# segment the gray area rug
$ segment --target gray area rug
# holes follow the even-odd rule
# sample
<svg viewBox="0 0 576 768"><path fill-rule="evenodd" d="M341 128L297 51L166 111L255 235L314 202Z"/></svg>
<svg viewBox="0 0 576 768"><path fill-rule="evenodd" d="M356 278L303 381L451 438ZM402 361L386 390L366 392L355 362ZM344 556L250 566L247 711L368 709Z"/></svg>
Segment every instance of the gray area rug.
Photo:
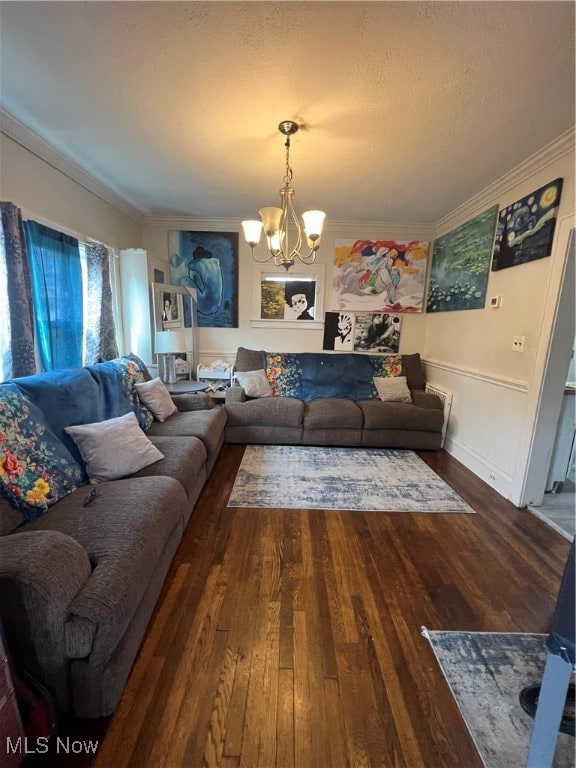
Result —
<svg viewBox="0 0 576 768"><path fill-rule="evenodd" d="M248 507L396 512L473 513L473 509L412 451L404 450L293 446L250 445L246 447L228 503L228 507Z"/></svg>
<svg viewBox="0 0 576 768"><path fill-rule="evenodd" d="M519 702L519 693L524 686L541 683L546 659L545 635L535 634L482 633L430 631L423 627L423 633L429 640L486 768L525 768L534 720L522 708ZM557 744L554 768L574 768L574 738L560 732Z"/></svg>

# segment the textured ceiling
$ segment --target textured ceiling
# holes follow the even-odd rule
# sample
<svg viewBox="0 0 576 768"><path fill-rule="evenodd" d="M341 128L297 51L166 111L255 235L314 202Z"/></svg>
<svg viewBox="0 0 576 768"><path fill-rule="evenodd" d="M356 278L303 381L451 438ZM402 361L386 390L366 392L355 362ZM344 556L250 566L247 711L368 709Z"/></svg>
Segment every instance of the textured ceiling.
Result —
<svg viewBox="0 0 576 768"><path fill-rule="evenodd" d="M297 209L323 208L331 219L343 221L435 222L574 125L574 2L498 2L1 2L0 7L0 106L143 213L208 217L254 217L261 205L276 205L284 174L284 147L276 126L282 119L294 119L305 126L291 141Z"/></svg>

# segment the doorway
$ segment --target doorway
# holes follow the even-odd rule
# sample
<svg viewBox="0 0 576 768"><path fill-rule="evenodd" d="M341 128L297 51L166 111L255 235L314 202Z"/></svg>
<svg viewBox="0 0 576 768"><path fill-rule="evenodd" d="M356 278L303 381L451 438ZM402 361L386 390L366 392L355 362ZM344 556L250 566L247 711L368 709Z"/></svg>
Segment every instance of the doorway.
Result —
<svg viewBox="0 0 576 768"><path fill-rule="evenodd" d="M532 501L528 500L528 509L538 516L567 538L574 538L576 530L576 519L575 472L574 466L576 378L574 355L575 337L575 289L576 231L572 228L569 233L564 267L540 401L539 417L535 432L534 446L528 467L528 477L532 479Z"/></svg>

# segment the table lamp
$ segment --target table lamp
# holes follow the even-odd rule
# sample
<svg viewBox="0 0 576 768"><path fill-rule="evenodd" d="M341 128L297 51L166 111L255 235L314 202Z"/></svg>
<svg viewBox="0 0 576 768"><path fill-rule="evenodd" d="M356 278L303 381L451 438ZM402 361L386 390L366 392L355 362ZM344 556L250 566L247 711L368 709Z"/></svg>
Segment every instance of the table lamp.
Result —
<svg viewBox="0 0 576 768"><path fill-rule="evenodd" d="M176 331L160 331L155 333L155 351L162 363L160 375L163 382L170 385L176 381L175 366L175 355L186 352L185 336L183 331L174 330Z"/></svg>

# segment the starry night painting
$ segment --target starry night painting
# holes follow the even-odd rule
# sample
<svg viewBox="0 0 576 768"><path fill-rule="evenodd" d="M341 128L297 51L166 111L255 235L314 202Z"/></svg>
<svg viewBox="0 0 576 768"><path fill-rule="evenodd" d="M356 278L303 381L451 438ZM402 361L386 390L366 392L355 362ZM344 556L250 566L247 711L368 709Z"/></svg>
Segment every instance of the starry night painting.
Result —
<svg viewBox="0 0 576 768"><path fill-rule="evenodd" d="M562 188L563 179L559 178L500 211L497 227L492 264L492 270L496 271L515 266L550 256Z"/></svg>
<svg viewBox="0 0 576 768"><path fill-rule="evenodd" d="M427 295L427 312L444 312L449 311L479 309L484 307L495 231L498 206L494 206L486 211L448 233L436 239L433 246L431 276Z"/></svg>
<svg viewBox="0 0 576 768"><path fill-rule="evenodd" d="M238 327L238 233L236 232L168 231L168 238L172 285L195 287L197 294L198 327L211 327L234 328Z"/></svg>

